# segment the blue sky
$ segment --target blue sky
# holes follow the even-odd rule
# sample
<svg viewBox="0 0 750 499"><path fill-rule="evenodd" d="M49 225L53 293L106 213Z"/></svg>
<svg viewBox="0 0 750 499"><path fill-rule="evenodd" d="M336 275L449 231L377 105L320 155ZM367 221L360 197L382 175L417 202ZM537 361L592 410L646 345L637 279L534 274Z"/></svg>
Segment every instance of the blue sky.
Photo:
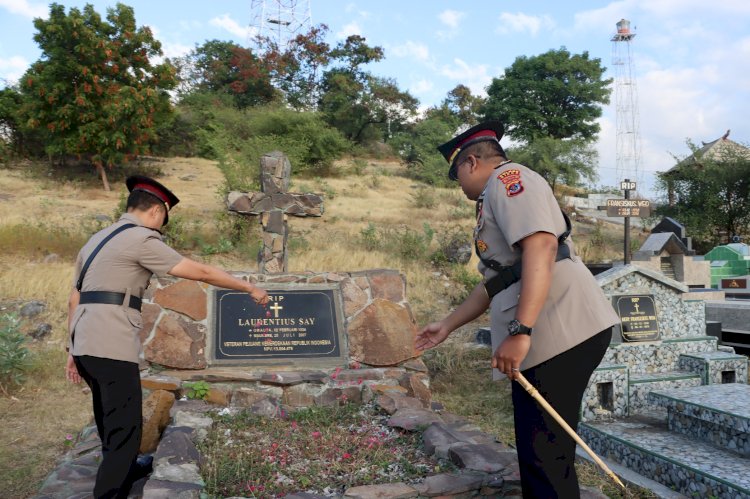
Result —
<svg viewBox="0 0 750 499"><path fill-rule="evenodd" d="M387 0L310 0L312 22L328 24L332 44L352 33L364 36L370 44L384 47L386 59L370 68L373 73L395 79L401 88L408 89L425 107L439 103L450 89L462 82L478 94L520 55L532 56L564 46L573 53L587 52L611 69L612 47L610 40L619 19L629 18L637 34L632 45L640 118L641 159L639 180L644 194L650 194L655 172L666 170L674 164L671 154L687 155L686 137L698 142L714 140L731 128L730 138L739 142L750 143L750 0L680 0L556 1L476 0L472 2ZM231 40L247 45L252 1L133 0L123 2L134 7L138 24L152 26L167 56L180 56L207 39ZM48 4L31 0L0 0L0 79L15 80L40 54L33 40L33 17L46 16ZM599 185L615 185L618 181L615 168L616 149L614 103L605 107L597 149L600 155ZM115 2L96 0L91 2L101 14ZM86 2L60 1L68 7L82 7Z"/></svg>

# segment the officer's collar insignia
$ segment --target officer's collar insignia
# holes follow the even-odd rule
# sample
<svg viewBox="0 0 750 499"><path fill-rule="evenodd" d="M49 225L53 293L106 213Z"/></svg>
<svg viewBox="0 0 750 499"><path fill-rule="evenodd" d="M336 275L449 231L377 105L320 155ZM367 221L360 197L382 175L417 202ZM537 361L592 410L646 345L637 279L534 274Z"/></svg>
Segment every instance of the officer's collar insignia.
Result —
<svg viewBox="0 0 750 499"><path fill-rule="evenodd" d="M512 197L521 194L524 190L522 183L520 170L516 169L509 169L500 173L497 177L505 186L507 196Z"/></svg>

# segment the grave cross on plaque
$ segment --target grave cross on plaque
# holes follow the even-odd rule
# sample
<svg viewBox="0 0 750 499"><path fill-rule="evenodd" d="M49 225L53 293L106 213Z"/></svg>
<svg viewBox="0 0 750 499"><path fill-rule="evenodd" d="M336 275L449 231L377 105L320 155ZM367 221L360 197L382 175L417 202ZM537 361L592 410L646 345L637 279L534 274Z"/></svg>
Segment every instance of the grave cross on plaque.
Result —
<svg viewBox="0 0 750 499"><path fill-rule="evenodd" d="M260 172L261 192L241 192L233 191L228 194L226 200L229 211L245 216L259 216L263 231L263 245L258 254L258 273L279 273L288 271L287 244L288 233L287 214L300 217L321 216L323 212L323 200L320 195L312 193L297 194L287 192L291 174L291 165L288 159L282 152L274 151L263 155L260 161Z"/></svg>

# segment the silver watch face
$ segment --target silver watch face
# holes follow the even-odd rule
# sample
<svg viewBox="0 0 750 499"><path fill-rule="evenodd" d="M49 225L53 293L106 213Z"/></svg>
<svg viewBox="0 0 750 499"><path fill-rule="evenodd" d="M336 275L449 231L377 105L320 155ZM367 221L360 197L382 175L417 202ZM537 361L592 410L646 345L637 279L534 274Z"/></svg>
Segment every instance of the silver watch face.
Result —
<svg viewBox="0 0 750 499"><path fill-rule="evenodd" d="M509 322L508 326L508 330L510 335L517 335L520 329L520 323L518 320L514 319Z"/></svg>

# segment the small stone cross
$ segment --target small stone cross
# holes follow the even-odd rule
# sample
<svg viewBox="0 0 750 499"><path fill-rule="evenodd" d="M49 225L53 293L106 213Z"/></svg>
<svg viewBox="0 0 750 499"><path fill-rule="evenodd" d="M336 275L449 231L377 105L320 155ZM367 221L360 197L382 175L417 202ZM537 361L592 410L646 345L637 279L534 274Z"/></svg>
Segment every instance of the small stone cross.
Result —
<svg viewBox="0 0 750 499"><path fill-rule="evenodd" d="M260 163L261 192L242 192L232 191L227 196L226 202L229 211L246 216L260 216L260 222L263 229L263 246L258 253L258 270L262 274L288 272L287 246L288 230L287 215L302 217L313 216L320 217L323 212L323 200L320 195L312 193L299 194L287 192L291 174L291 165L289 160L281 151L273 151L262 156Z"/></svg>

